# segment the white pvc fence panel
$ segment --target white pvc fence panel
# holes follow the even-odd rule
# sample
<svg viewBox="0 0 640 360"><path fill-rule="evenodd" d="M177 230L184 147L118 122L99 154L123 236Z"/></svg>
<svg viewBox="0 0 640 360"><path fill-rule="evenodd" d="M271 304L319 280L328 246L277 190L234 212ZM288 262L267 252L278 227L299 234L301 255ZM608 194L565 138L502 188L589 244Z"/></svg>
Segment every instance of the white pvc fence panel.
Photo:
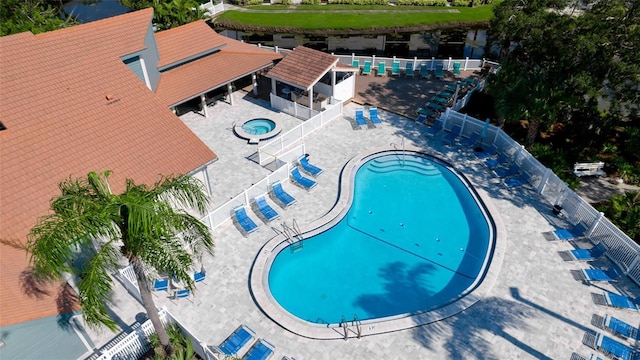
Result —
<svg viewBox="0 0 640 360"><path fill-rule="evenodd" d="M211 2L211 0L209 2L201 4L199 8L205 12L205 16L212 16L222 12L224 12L224 4L222 3L214 5L212 0Z"/></svg>
<svg viewBox="0 0 640 360"><path fill-rule="evenodd" d="M112 347L103 351L101 356L97 358L97 360L136 359L140 358L151 349L148 337L155 332L155 330L150 320L147 320L133 331ZM159 313L160 320L165 328L168 323L168 318L165 310L161 310Z"/></svg>
<svg viewBox="0 0 640 360"><path fill-rule="evenodd" d="M275 109L286 113L301 119L308 119L320 113L320 112L309 108L296 102L290 101L271 93L270 96L271 107Z"/></svg>

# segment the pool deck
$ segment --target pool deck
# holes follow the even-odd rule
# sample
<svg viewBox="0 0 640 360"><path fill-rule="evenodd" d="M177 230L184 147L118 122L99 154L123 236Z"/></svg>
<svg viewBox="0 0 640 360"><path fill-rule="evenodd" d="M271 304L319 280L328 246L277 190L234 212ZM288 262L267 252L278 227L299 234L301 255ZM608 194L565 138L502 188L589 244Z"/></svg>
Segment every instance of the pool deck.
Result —
<svg viewBox="0 0 640 360"><path fill-rule="evenodd" d="M603 315L607 313L633 324L638 325L638 313L602 307L593 303L591 294L608 290L633 296L640 296L640 289L627 278L611 284L588 285L574 279L570 271L589 266L582 263L566 263L558 255L558 251L572 249L572 244L548 242L541 233L566 224L551 212L551 207L532 189L525 187L508 190L470 153L454 147L445 147L440 139L428 139L424 134L425 126L395 114L379 110L383 125L376 128L356 129L353 118L356 104L352 103L344 107L344 117L335 119L304 142L312 163L324 169L315 188L308 192L288 182L284 188L298 200L297 204L285 210L275 205L282 218L276 223L295 220L304 228L332 210L338 195L340 171L351 158L368 150L402 145L420 148L453 164L482 192L488 196L504 227L504 256L494 280L484 297L467 310L443 320L409 329L345 340L316 340L296 335L282 328L264 314L256 304L249 288L249 276L254 260L264 244L276 235L270 225L260 222L255 214L249 213L261 228L246 238L230 220L213 231L216 248L214 257L205 256L203 263L207 273L205 283L199 283L193 299L170 300L167 293L158 293L154 298L157 306L164 307L208 345L218 345L242 323L255 330L257 338L264 338L276 346L274 360L287 356L302 359L408 359L569 359L573 351L587 356L593 351L581 343L585 331L598 331L590 323L593 314ZM269 110L268 103L237 91L234 95L235 107L221 101L209 108L209 119L197 113L188 113L180 117L220 158L210 168L209 173L213 187L213 207L219 206L271 172L252 160L257 147L235 136L232 130L233 123L257 117L276 118L286 131L299 124L301 120ZM111 308L124 328L134 323L142 308L118 282ZM100 333L89 331L95 343L103 344L116 335L106 330ZM606 266L606 259L600 259L593 264Z"/></svg>

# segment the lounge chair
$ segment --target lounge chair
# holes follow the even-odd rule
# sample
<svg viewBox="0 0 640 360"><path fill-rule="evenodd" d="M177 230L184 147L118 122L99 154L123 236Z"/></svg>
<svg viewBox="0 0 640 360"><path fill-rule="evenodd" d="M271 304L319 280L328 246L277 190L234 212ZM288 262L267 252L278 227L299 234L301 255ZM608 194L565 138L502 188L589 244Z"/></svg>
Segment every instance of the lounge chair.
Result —
<svg viewBox="0 0 640 360"><path fill-rule="evenodd" d="M359 60L358 59L354 59L352 62L352 67L359 69L360 68L359 64Z"/></svg>
<svg viewBox="0 0 640 360"><path fill-rule="evenodd" d="M610 282L618 280L624 273L618 266L613 265L608 269L604 270L600 269L583 269L579 270L576 274L581 278L579 279L588 282Z"/></svg>
<svg viewBox="0 0 640 360"><path fill-rule="evenodd" d="M414 77L414 73L413 62L407 62L405 66L405 77L408 77L412 78Z"/></svg>
<svg viewBox="0 0 640 360"><path fill-rule="evenodd" d="M273 221L281 216L267 203L267 202L264 196L259 196L255 198L255 202L260 213L264 218L267 222Z"/></svg>
<svg viewBox="0 0 640 360"><path fill-rule="evenodd" d="M498 150L497 149L494 145L490 145L487 149L482 149L482 151L476 151L475 154L478 159L487 159L496 155Z"/></svg>
<svg viewBox="0 0 640 360"><path fill-rule="evenodd" d="M293 182L307 190L311 190L313 188L317 185L317 182L311 179L307 178L302 175L297 167L293 167L291 171L291 177Z"/></svg>
<svg viewBox="0 0 640 360"><path fill-rule="evenodd" d="M478 84L478 80L475 78L466 78L461 80L460 85L463 87L474 87Z"/></svg>
<svg viewBox="0 0 640 360"><path fill-rule="evenodd" d="M636 341L640 341L640 330L636 327L608 314L603 317L594 314L592 318L592 324L597 327L601 329L606 330L616 335L630 339Z"/></svg>
<svg viewBox="0 0 640 360"><path fill-rule="evenodd" d="M277 181L277 183L272 184L271 188L273 194L283 207L288 207L296 203L297 201L296 199L284 190L281 183Z"/></svg>
<svg viewBox="0 0 640 360"><path fill-rule="evenodd" d="M247 214L244 206L241 206L234 209L234 213L237 220L240 225L247 235L254 232L258 230L258 226Z"/></svg>
<svg viewBox="0 0 640 360"><path fill-rule="evenodd" d="M355 116L356 124L360 127L368 126L367 125L367 123L364 117L364 112L362 108L357 108L355 111Z"/></svg>
<svg viewBox="0 0 640 360"><path fill-rule="evenodd" d="M461 63L459 62L454 62L453 65L453 70L452 72L454 77L460 76L461 74Z"/></svg>
<svg viewBox="0 0 640 360"><path fill-rule="evenodd" d="M425 123L428 119L428 118L427 114L422 113L418 112L418 117L414 120L417 122L421 123Z"/></svg>
<svg viewBox="0 0 640 360"><path fill-rule="evenodd" d="M241 325L226 339L218 346L213 348L218 351L218 352L228 356L232 356L237 354L242 348L252 340L255 335L254 331L245 325Z"/></svg>
<svg viewBox="0 0 640 360"><path fill-rule="evenodd" d="M565 229L563 228L554 230L552 233L555 239L555 240L566 241L581 238L587 229L586 225L582 223L578 223L570 230Z"/></svg>
<svg viewBox="0 0 640 360"><path fill-rule="evenodd" d="M446 84L444 85L444 89L443 91L451 94L455 94L457 87L458 86L450 84Z"/></svg>
<svg viewBox="0 0 640 360"><path fill-rule="evenodd" d="M194 273L194 274L193 278L195 283L198 283L203 282L203 284L206 277L206 272L202 268L201 271Z"/></svg>
<svg viewBox="0 0 640 360"><path fill-rule="evenodd" d="M438 95L433 98L432 97L432 102L445 106L449 103L450 99L451 98L446 97L442 97Z"/></svg>
<svg viewBox="0 0 640 360"><path fill-rule="evenodd" d="M399 76L401 72L400 67L400 62L398 61L394 61L392 64L391 72L391 76Z"/></svg>
<svg viewBox="0 0 640 360"><path fill-rule="evenodd" d="M455 125L454 125L451 131L445 135L443 139L443 143L451 144L455 142L460 134L461 132L461 126L457 124Z"/></svg>
<svg viewBox="0 0 640 360"><path fill-rule="evenodd" d="M476 145L480 139L480 137L479 133L475 132L473 132L469 137L462 140L458 143L463 147L468 148Z"/></svg>
<svg viewBox="0 0 640 360"><path fill-rule="evenodd" d="M528 184L528 180L529 176L526 173L522 172L524 173L520 173L517 177L505 178L502 182L505 187L509 189L518 187L523 186Z"/></svg>
<svg viewBox="0 0 640 360"><path fill-rule="evenodd" d="M611 307L615 308L626 309L635 311L639 311L638 299L634 299L627 296L617 294L609 292L604 292L602 296L602 301L596 301L597 304ZM593 295L599 295L598 293Z"/></svg>
<svg viewBox="0 0 640 360"><path fill-rule="evenodd" d="M444 73L443 66L444 68L443 64L437 64L435 70L435 78L438 79L443 79L444 77Z"/></svg>
<svg viewBox="0 0 640 360"><path fill-rule="evenodd" d="M437 103L431 102L429 102L425 104L425 106L426 108L431 109L438 111L443 111L445 110L445 106Z"/></svg>
<svg viewBox="0 0 640 360"><path fill-rule="evenodd" d="M155 291L167 291L169 288L169 280L168 278L166 279L155 279L154 281L152 290Z"/></svg>
<svg viewBox="0 0 640 360"><path fill-rule="evenodd" d="M304 171L309 174L313 176L317 176L321 174L324 170L310 163L309 162L307 156L303 156L298 159L298 162Z"/></svg>
<svg viewBox="0 0 640 360"><path fill-rule="evenodd" d="M248 360L266 360L272 357L275 349L275 346L263 339L258 339L260 340L256 341L244 356L243 359Z"/></svg>
<svg viewBox="0 0 640 360"><path fill-rule="evenodd" d="M379 119L378 114L377 107L370 107L369 110L369 117L371 121L374 125L378 125L382 124L381 120Z"/></svg>
<svg viewBox="0 0 640 360"><path fill-rule="evenodd" d="M605 335L598 333L595 337L593 344L585 343L585 345L589 346L603 353L609 357L622 360L631 360L640 358L640 353L636 351L632 348L609 337Z"/></svg>
<svg viewBox="0 0 640 360"><path fill-rule="evenodd" d="M376 75L377 76L386 76L386 70L385 63L384 61L380 61L378 64Z"/></svg>
<svg viewBox="0 0 640 360"><path fill-rule="evenodd" d="M422 63L420 66L420 74L421 78L425 79L430 77L428 65L426 63Z"/></svg>
<svg viewBox="0 0 640 360"><path fill-rule="evenodd" d="M429 118L429 117L433 117L440 113L437 111L433 109L422 108L418 108L415 112L419 115L424 115Z"/></svg>
<svg viewBox="0 0 640 360"><path fill-rule="evenodd" d="M180 290L176 290L174 294L172 299L176 301L180 299L188 298L191 302L192 300L190 299L192 292L191 294L191 290L187 289L178 289Z"/></svg>
<svg viewBox="0 0 640 360"><path fill-rule="evenodd" d="M500 178L504 178L511 177L518 174L519 170L519 166L517 164L513 164L506 168L499 168L493 169L494 174L498 177Z"/></svg>
<svg viewBox="0 0 640 360"><path fill-rule="evenodd" d="M608 249L606 247L602 241L591 248L587 249L574 249L572 250L559 252L561 258L565 261L592 261L605 254Z"/></svg>
<svg viewBox="0 0 640 360"><path fill-rule="evenodd" d="M426 130L426 135L431 137L435 137L438 134L443 130L443 125L442 121L438 120L436 120L430 128L429 126Z"/></svg>
<svg viewBox="0 0 640 360"><path fill-rule="evenodd" d="M508 165L509 161L509 159L506 153L500 153L497 158L494 158L486 159L484 163L489 169L494 169Z"/></svg>
<svg viewBox="0 0 640 360"><path fill-rule="evenodd" d="M371 61L366 60L364 63L362 70L362 75L369 75L371 74L372 66Z"/></svg>

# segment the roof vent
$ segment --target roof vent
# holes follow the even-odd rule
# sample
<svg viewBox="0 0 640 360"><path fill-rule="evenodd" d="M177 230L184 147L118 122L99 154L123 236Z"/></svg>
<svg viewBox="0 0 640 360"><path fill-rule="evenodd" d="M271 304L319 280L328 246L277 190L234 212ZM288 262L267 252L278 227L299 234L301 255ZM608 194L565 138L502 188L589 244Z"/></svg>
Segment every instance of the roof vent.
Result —
<svg viewBox="0 0 640 360"><path fill-rule="evenodd" d="M5 125L1 122L0 123L0 131L3 131L7 129Z"/></svg>
<svg viewBox="0 0 640 360"><path fill-rule="evenodd" d="M110 101L114 99L114 96L111 94L107 94L105 97L107 101Z"/></svg>

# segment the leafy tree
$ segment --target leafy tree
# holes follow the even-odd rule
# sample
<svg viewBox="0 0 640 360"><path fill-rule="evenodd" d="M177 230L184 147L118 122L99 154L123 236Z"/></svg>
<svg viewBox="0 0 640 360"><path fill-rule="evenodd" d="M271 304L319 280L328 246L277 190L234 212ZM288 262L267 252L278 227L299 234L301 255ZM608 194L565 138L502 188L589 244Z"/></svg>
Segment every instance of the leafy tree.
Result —
<svg viewBox="0 0 640 360"><path fill-rule="evenodd" d="M638 243L640 243L640 191L629 191L622 195L613 195L608 202L598 208L601 211L619 228Z"/></svg>
<svg viewBox="0 0 640 360"><path fill-rule="evenodd" d="M77 24L75 19L67 16L65 21L60 16L63 10L62 1L28 0L2 0L0 3L0 36L9 35L29 31L35 34L58 29Z"/></svg>
<svg viewBox="0 0 640 360"><path fill-rule="evenodd" d="M119 261L124 257L134 269L144 307L166 352L170 354L172 350L167 334L160 321L150 288L147 270L168 274L185 283L189 289L193 289L194 284L190 274L194 256L200 256L202 251L213 252L213 242L207 226L184 210L175 210L171 205L204 212L208 199L199 181L187 176L175 176L163 177L151 187L137 184L127 178L125 191L120 195L112 194L108 180L110 170L99 174L92 172L85 178L73 180L69 179L59 184L61 195L51 201L52 213L42 217L29 234L27 248L31 254L30 262L36 279L50 282L62 279L64 273L79 275L79 302L83 309L83 315L88 324L98 327L103 324L114 331L116 324L110 317L105 304L112 290L113 280L109 274L119 267ZM72 266L77 250L92 251L81 269L76 269Z"/></svg>
<svg viewBox="0 0 640 360"><path fill-rule="evenodd" d="M197 0L120 0L123 5L136 10L150 7L154 7L154 24L158 30L165 30L189 23L197 20L204 19L204 11L200 9L200 2Z"/></svg>

